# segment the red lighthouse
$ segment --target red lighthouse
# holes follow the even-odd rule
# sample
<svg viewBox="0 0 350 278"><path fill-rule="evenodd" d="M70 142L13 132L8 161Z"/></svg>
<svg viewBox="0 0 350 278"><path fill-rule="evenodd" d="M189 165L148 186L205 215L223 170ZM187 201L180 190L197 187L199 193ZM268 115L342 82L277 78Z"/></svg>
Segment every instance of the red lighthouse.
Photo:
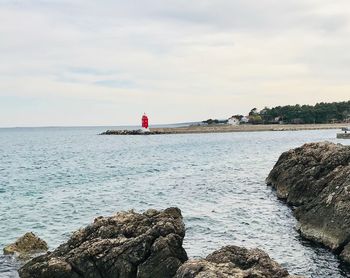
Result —
<svg viewBox="0 0 350 278"><path fill-rule="evenodd" d="M148 122L148 118L146 114L145 113L142 117L142 128L148 130L149 123Z"/></svg>

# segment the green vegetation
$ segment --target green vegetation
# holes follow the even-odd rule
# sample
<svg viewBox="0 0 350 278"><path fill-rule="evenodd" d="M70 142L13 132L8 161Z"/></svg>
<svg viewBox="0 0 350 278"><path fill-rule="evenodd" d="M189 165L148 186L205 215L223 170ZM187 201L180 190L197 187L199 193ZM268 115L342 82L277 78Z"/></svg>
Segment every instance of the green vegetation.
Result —
<svg viewBox="0 0 350 278"><path fill-rule="evenodd" d="M249 113L249 123L256 124L261 124L263 123L263 119L259 112L257 108L253 108Z"/></svg>
<svg viewBox="0 0 350 278"><path fill-rule="evenodd" d="M229 121L225 120L211 119L207 119L209 120L203 121L201 122L209 125L221 124L225 124Z"/></svg>
<svg viewBox="0 0 350 278"><path fill-rule="evenodd" d="M293 105L279 106L271 108L266 107L260 111L256 108L253 108L245 118L243 115L234 115L233 117L238 118L242 125L247 123L252 124L277 124L281 123L286 124L316 124L335 123L350 122L350 101L340 102L326 103L322 102L315 105ZM209 119L201 122L210 125L227 124L228 120ZM243 122L242 118L249 119L249 120Z"/></svg>
<svg viewBox="0 0 350 278"><path fill-rule="evenodd" d="M249 114L249 118L251 123L256 124L260 123L262 124L281 123L279 122L294 124L332 123L337 122L345 122L350 120L350 101L346 101L348 102L318 103L314 106L310 105L295 105L279 106L271 108L264 107L259 113L256 108L252 109Z"/></svg>

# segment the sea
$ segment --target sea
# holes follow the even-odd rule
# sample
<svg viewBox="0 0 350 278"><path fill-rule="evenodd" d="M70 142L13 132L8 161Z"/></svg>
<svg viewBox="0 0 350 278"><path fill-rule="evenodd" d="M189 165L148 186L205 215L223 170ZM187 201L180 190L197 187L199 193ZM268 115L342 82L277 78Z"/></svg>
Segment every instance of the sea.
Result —
<svg viewBox="0 0 350 278"><path fill-rule="evenodd" d="M161 209L175 206L181 209L186 227L184 246L190 258L203 257L225 245L235 245L261 248L291 273L311 277L350 277L350 271L327 249L302 239L295 228L296 224L291 208L277 199L275 191L265 185L265 180L281 153L308 142L328 141L350 145L350 140L335 140L336 130L244 132L232 133L153 135L147 136L102 136L97 134L113 127L53 127L49 128L0 128L0 249L30 230L47 241L51 251L67 240L72 232L92 222L95 217L112 215L116 212L133 209L142 212L150 208ZM21 264L12 257L0 255L0 277L18 277L17 270Z"/></svg>

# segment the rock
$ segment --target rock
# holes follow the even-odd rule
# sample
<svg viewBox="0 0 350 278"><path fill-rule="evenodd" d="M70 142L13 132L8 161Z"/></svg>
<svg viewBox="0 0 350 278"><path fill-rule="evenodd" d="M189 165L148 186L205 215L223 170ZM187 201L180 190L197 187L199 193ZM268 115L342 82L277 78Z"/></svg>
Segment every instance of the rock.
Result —
<svg viewBox="0 0 350 278"><path fill-rule="evenodd" d="M187 260L187 255L182 246L185 230L181 212L178 208L169 208L163 211L149 210L142 214L133 211L125 212L120 212L111 217L97 217L92 224L74 233L69 240L54 251L33 259L23 266L19 271L20 278L68 278L83 277L96 278L109 277L130 278L134 277L145 278L162 278L173 277L181 264Z"/></svg>
<svg viewBox="0 0 350 278"><path fill-rule="evenodd" d="M47 243L43 240L38 237L33 233L29 232L24 235L16 240L16 242L7 246L3 249L4 254L7 255L16 255L20 258L25 259L36 253L39 253L46 252L48 249Z"/></svg>
<svg viewBox="0 0 350 278"><path fill-rule="evenodd" d="M278 197L284 199L291 205L296 206L295 215L299 223L298 228L302 236L315 242L320 243L330 248L336 253L341 253L341 258L350 264L350 150L350 146L344 146L342 145L325 142L319 143L306 144L299 148L283 153L272 170L267 179L267 183L276 188Z"/></svg>
<svg viewBox="0 0 350 278"><path fill-rule="evenodd" d="M176 208L169 208L163 211L151 209L142 214L131 211L118 213L110 217L97 217L92 224L80 230L76 231L66 243L60 246L56 250L32 259L19 270L20 278L78 278L84 277L93 278L173 278L211 277L254 278L292 278L287 271L274 261L264 252L258 249L249 249L233 246L226 246L211 254L205 259L187 261L187 256L182 244L185 233L185 228L180 210Z"/></svg>
<svg viewBox="0 0 350 278"><path fill-rule="evenodd" d="M340 257L343 260L349 263L350 261L350 244L347 244L341 252Z"/></svg>
<svg viewBox="0 0 350 278"><path fill-rule="evenodd" d="M154 131L145 131L141 129L137 130L108 130L100 134L101 135L153 135L166 134L166 132Z"/></svg>
<svg viewBox="0 0 350 278"><path fill-rule="evenodd" d="M289 274L287 270L283 269L280 265L271 259L266 253L259 249L250 249L234 246L226 246L217 251L213 252L212 254L208 255L206 259L190 260L183 264L178 270L174 278L229 278L227 277L236 278L293 278Z"/></svg>

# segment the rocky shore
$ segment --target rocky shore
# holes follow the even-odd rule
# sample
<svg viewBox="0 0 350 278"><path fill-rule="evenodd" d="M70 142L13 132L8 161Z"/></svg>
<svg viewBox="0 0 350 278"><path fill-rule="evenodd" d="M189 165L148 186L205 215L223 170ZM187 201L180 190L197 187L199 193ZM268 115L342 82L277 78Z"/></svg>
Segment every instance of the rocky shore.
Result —
<svg viewBox="0 0 350 278"><path fill-rule="evenodd" d="M295 215L298 221L298 229L303 237L315 242L320 243L329 248L339 255L345 262L350 263L350 146L345 146L326 142L321 143L316 143L306 144L301 147L283 153L270 173L267 179L267 184L272 186L276 189L278 198L285 200L290 205L295 207Z"/></svg>
<svg viewBox="0 0 350 278"><path fill-rule="evenodd" d="M96 278L110 278L114 277L125 278L205 278L217 277L224 278L293 278L287 271L274 261L264 252L258 249L250 249L234 246L226 246L211 254L205 259L188 260L186 252L182 246L183 239L185 235L185 227L181 213L178 208L169 208L161 211L149 210L143 213L137 213L133 211L120 212L110 217L97 217L92 224L75 232L68 241L60 246L55 250L30 260L18 271L21 278L79 278L83 277Z"/></svg>

